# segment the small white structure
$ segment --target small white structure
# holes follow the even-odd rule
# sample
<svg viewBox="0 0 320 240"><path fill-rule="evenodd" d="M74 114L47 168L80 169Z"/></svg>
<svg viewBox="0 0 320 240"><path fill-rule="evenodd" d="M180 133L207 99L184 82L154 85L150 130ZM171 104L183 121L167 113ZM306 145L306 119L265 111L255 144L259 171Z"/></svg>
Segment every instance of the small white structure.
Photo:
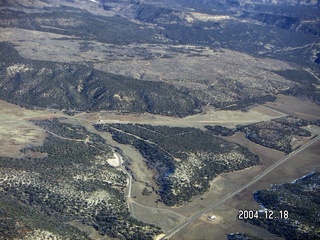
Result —
<svg viewBox="0 0 320 240"><path fill-rule="evenodd" d="M216 216L214 215L210 215L212 216L208 216L208 220L211 221L215 220L216 218Z"/></svg>

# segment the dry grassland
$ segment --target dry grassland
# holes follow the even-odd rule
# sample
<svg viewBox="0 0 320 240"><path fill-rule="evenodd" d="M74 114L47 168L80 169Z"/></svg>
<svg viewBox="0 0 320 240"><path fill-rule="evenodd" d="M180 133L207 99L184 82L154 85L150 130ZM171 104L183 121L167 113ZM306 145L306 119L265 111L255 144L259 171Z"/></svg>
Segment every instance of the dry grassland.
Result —
<svg viewBox="0 0 320 240"><path fill-rule="evenodd" d="M0 100L0 156L5 157L15 157L19 158L24 156L39 157L44 157L47 155L40 153L31 152L24 154L19 150L30 144L37 145L41 145L46 137L46 132L42 129L27 121L22 120L25 119L36 117L49 113L45 111L33 111L25 109L13 104Z"/></svg>
<svg viewBox="0 0 320 240"><path fill-rule="evenodd" d="M277 110L286 114L295 116L304 119L309 120L313 120L320 119L320 106L308 100L306 100L300 99L296 97L279 94L275 102L269 102L263 105L276 110Z"/></svg>
<svg viewBox="0 0 320 240"><path fill-rule="evenodd" d="M23 119L32 118L40 116L53 114L48 111L40 110L29 110L21 107L17 105L6 102L7 101L0 100L0 124L5 122L20 121Z"/></svg>
<svg viewBox="0 0 320 240"><path fill-rule="evenodd" d="M139 205L133 204L134 214L136 218L142 221L149 223L154 224L160 227L165 231L169 230L174 227L178 224L181 223L186 220L186 218L182 216L178 215L173 212L163 209L149 208L143 207Z"/></svg>
<svg viewBox="0 0 320 240"><path fill-rule="evenodd" d="M226 233L239 232L245 231L252 234L259 232L258 236L263 238L276 240L277 239L281 239L268 232L268 231L237 220L238 209L232 207L227 204L223 204L216 209L212 214L217 215L219 221L215 223L212 221L208 221L202 218L199 219L187 227L181 230L175 235L169 239L178 240L192 240L196 239L207 240L217 240L226 239Z"/></svg>
<svg viewBox="0 0 320 240"><path fill-rule="evenodd" d="M27 155L33 157L45 157L46 155L42 153L38 153L32 152L25 154L19 151L23 148L30 144L38 146L42 144L46 137L46 132L42 129L29 122L14 122L10 123L2 123L0 129L0 156L5 157L14 157L19 158Z"/></svg>

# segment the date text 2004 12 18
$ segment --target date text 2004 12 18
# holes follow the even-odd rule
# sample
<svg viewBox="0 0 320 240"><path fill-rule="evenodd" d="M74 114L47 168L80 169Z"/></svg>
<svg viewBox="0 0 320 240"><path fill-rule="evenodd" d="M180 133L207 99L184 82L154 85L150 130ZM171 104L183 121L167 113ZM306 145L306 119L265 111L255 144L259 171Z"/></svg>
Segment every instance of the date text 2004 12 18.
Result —
<svg viewBox="0 0 320 240"><path fill-rule="evenodd" d="M264 210L239 210L238 213L238 219L241 220L260 219L274 220L275 219L288 219L289 217L289 212L286 210L282 210L278 211L266 209Z"/></svg>

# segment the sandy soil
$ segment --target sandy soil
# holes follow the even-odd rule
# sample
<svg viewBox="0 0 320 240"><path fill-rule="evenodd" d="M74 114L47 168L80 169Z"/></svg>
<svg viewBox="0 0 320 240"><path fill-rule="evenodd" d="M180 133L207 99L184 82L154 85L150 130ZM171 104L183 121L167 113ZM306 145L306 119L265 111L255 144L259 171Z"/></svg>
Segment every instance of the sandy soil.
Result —
<svg viewBox="0 0 320 240"><path fill-rule="evenodd" d="M118 155L114 153L114 156L111 158L107 159L108 164L112 165L110 166L118 167L122 164L121 159L119 159Z"/></svg>

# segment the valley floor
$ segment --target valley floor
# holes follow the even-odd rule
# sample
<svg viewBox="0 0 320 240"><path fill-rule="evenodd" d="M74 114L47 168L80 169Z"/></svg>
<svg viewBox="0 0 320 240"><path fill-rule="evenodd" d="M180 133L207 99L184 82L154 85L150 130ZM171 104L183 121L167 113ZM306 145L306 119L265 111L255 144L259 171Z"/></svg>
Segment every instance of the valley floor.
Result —
<svg viewBox="0 0 320 240"><path fill-rule="evenodd" d="M165 232L174 233L173 239L194 239L195 236L199 236L203 239L222 239L230 230L255 234L262 234L266 237L275 237L268 232L237 220L237 210L242 209L260 209L252 197L252 192L258 189L266 189L270 184L290 182L320 166L317 160L319 154L320 144L317 138L312 140L312 144L307 143L289 158L285 157L284 153L258 145L245 138L243 134L239 133L225 139L236 142L248 148L262 159L262 165L235 172L221 174L211 182L211 189L200 196L194 197L191 202L177 208L168 207L157 201L157 195L153 193L146 196L141 193L147 182L150 187L158 188L153 178L153 173L146 167L143 157L132 146L120 144L113 140L110 133L100 132L93 128L93 124L100 123L134 123L158 125L194 127L204 129L204 125L211 124L218 124L223 126L232 127L238 125L270 120L274 118L282 117L288 114L317 120L320 107L305 100L280 95L275 103L268 103L264 105L254 107L245 112L237 111L215 111L211 109L206 109L203 114L182 118L165 117L148 114L134 115L119 114L115 112L81 113L74 116L69 116L57 111L47 110L28 110L0 100L0 107L1 117L0 124L5 131L0 132L2 143L1 155L17 157L21 148L29 143L30 139L37 139L39 145L41 141L41 136L46 133L32 124L27 120L42 119L49 119L55 117L63 117L63 122L80 124L88 130L101 136L112 146L122 149L121 155L131 158L130 173L127 172L129 187L127 191L127 201L132 215L142 221L160 226ZM269 172L249 186L242 188L244 186L280 160L288 158L285 163L277 165ZM219 221L208 222L206 215L216 215ZM287 108L289 102L294 102L295 106L299 106L300 112L293 107ZM310 130L315 134L319 134L319 127L314 127ZM170 231L178 226L182 226L179 232ZM212 205L222 200L226 200L212 209ZM184 226L187 221L189 223L188 228ZM202 212L198 217L191 217ZM25 134L24 130L32 134ZM12 151L4 151L8 148ZM225 198L231 194L233 196Z"/></svg>

